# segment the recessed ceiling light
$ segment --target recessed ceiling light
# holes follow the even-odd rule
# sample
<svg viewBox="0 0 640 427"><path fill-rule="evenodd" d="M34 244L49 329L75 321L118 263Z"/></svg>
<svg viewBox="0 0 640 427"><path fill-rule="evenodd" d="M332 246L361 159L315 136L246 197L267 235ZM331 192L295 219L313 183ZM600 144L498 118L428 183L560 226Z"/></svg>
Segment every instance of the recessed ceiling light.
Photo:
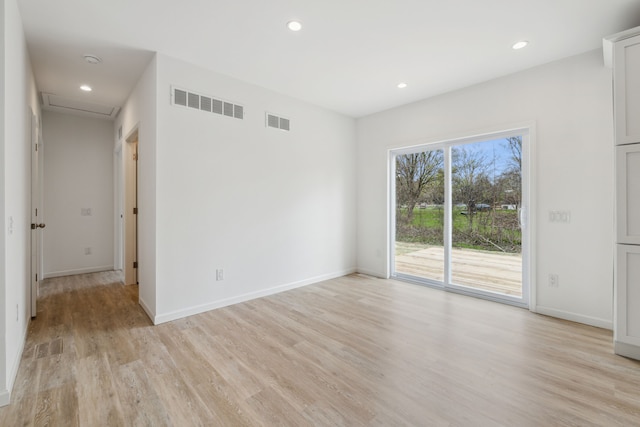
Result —
<svg viewBox="0 0 640 427"><path fill-rule="evenodd" d="M292 20L293 21L289 21L287 24L288 29L295 32L300 31L302 27L302 24L298 21Z"/></svg>
<svg viewBox="0 0 640 427"><path fill-rule="evenodd" d="M86 92L88 92L92 91L92 88L88 85L85 84L80 86L80 89Z"/></svg>
<svg viewBox="0 0 640 427"><path fill-rule="evenodd" d="M407 87L407 83L402 82L397 85L397 86L399 89L403 89Z"/></svg>
<svg viewBox="0 0 640 427"><path fill-rule="evenodd" d="M512 45L512 49L517 50L521 49L527 46L530 43L527 41L519 41Z"/></svg>
<svg viewBox="0 0 640 427"><path fill-rule="evenodd" d="M96 55L90 54L84 54L83 57L87 63L91 64L95 64L94 65L99 63L102 62L102 59Z"/></svg>

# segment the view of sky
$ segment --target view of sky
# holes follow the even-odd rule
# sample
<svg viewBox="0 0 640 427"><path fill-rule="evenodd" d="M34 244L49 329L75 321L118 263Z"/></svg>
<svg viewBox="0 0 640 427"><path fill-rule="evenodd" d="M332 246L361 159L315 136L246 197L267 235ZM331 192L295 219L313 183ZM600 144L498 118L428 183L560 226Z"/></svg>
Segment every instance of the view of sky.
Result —
<svg viewBox="0 0 640 427"><path fill-rule="evenodd" d="M488 172L491 176L491 168L496 176L501 174L505 170L510 168L512 164L511 160L512 156L507 140L503 138L504 139L499 139L473 143L457 146L458 149L463 148L470 151L478 153L484 157L489 164L494 160L496 161Z"/></svg>

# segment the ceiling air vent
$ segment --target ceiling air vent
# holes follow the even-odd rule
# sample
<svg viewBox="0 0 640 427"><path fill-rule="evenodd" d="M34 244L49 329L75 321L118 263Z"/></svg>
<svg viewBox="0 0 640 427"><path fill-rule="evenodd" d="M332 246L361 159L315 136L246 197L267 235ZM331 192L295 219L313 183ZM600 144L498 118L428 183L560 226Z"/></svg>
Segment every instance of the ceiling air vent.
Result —
<svg viewBox="0 0 640 427"><path fill-rule="evenodd" d="M286 131L290 131L290 119L278 116L270 113L266 113L266 126L269 127Z"/></svg>
<svg viewBox="0 0 640 427"><path fill-rule="evenodd" d="M171 90L171 104L196 109L207 112L239 119L244 119L244 107L225 100L218 99L214 97L199 94L188 90L172 87Z"/></svg>

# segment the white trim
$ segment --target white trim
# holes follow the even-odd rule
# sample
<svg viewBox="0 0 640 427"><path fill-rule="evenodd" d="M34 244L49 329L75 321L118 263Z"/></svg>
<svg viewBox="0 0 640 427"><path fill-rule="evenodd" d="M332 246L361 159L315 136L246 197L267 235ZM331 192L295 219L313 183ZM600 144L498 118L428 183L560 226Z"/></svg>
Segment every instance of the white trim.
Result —
<svg viewBox="0 0 640 427"><path fill-rule="evenodd" d="M640 361L640 347L626 343L621 342L617 341L614 341L614 350L615 354L626 357L632 358Z"/></svg>
<svg viewBox="0 0 640 427"><path fill-rule="evenodd" d="M387 230L387 254L385 268L385 274L386 278L395 276L395 248L396 224L397 220L396 213L396 185L395 181L396 177L396 165L397 153L391 150L388 153L389 162L387 171L388 175L388 186L387 193L388 207Z"/></svg>
<svg viewBox="0 0 640 427"><path fill-rule="evenodd" d="M4 391L0 391L0 407L6 406L10 404L10 399L11 395L8 390L2 390Z"/></svg>
<svg viewBox="0 0 640 427"><path fill-rule="evenodd" d="M474 131L462 132L431 138L426 138L416 139L387 146L388 151L397 154L409 154L414 153L425 147L431 150L443 147L446 145L456 145L498 139L510 136L517 135L519 130L530 129L535 126L535 120L524 121L489 127Z"/></svg>
<svg viewBox="0 0 640 427"><path fill-rule="evenodd" d="M139 304L145 312L151 321L154 322L155 314L150 308L148 304L141 298L139 296L139 300L138 302Z"/></svg>
<svg viewBox="0 0 640 427"><path fill-rule="evenodd" d="M356 273L363 274L383 279L388 279L391 277L383 273L367 269L364 269L359 267L356 269Z"/></svg>
<svg viewBox="0 0 640 427"><path fill-rule="evenodd" d="M275 294L289 290L336 278L355 273L357 268L352 268L344 270L314 277L300 281L273 287L268 289L262 290L241 295L200 305L195 306L185 309L157 315L153 317L153 323L156 325L224 307Z"/></svg>
<svg viewBox="0 0 640 427"><path fill-rule="evenodd" d="M452 255L453 221L452 217L453 211L453 203L452 162L451 155L452 157L451 144L442 148L444 161L443 170L445 179L444 192L444 226L443 247L444 255L443 288L447 290L452 279Z"/></svg>
<svg viewBox="0 0 640 427"><path fill-rule="evenodd" d="M123 249L123 229L124 215L123 204L124 206L123 197L124 190L123 143L121 140L116 140L113 153L114 171L113 178L114 192L113 190L114 204L114 269L123 270L123 259L122 255Z"/></svg>
<svg viewBox="0 0 640 427"><path fill-rule="evenodd" d="M21 341L20 347L17 353L18 357L16 357L14 364L8 376L8 390L3 390L0 394L0 407L5 406L10 404L11 396L11 390L13 390L17 377L25 346L27 338L29 326L30 318L27 322L23 335L23 339Z"/></svg>
<svg viewBox="0 0 640 427"><path fill-rule="evenodd" d="M536 238L537 234L537 184L537 134L536 121L528 122L528 126L529 133L526 147L528 151L526 158L526 171L527 177L526 184L528 187L527 195L528 201L528 206L526 212L529 232L527 234L529 239L526 245L527 250L528 264L522 267L527 270L522 272L528 279L529 293L528 304L530 312L537 312L537 260L536 256L537 252L537 242Z"/></svg>
<svg viewBox="0 0 640 427"><path fill-rule="evenodd" d="M603 38L603 53L604 63L605 67L609 68L613 68L614 48L615 43L635 36L640 34L640 27L635 27Z"/></svg>
<svg viewBox="0 0 640 427"><path fill-rule="evenodd" d="M609 330L613 330L613 323L611 320L598 318L556 309L538 305L536 309L537 314L545 315L562 319L580 323L592 326Z"/></svg>
<svg viewBox="0 0 640 427"><path fill-rule="evenodd" d="M68 276L73 275L93 273L99 272L110 271L114 270L114 265L108 265L106 266L101 266L85 268L60 271L46 273L43 275L43 279Z"/></svg>

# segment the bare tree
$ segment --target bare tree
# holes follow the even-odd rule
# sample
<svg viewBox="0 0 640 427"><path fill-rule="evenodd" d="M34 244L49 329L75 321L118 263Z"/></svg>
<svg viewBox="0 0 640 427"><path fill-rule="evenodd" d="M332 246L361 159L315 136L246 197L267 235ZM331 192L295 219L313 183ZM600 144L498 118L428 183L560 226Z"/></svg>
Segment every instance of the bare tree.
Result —
<svg viewBox="0 0 640 427"><path fill-rule="evenodd" d="M515 169L508 169L501 174L496 181L495 185L497 188L501 196L499 202L505 204L510 205L516 208L520 207L522 194L521 187L521 172Z"/></svg>
<svg viewBox="0 0 640 427"><path fill-rule="evenodd" d="M477 204L486 202L491 200L491 195L492 185L487 173L492 163L481 153L467 148L463 146L452 149L453 170L452 181L452 187L455 201L466 204L468 222L470 231L473 227L473 222L477 209Z"/></svg>
<svg viewBox="0 0 640 427"><path fill-rule="evenodd" d="M407 220L410 224L413 218L413 212L415 207L424 195L429 185L436 182L439 173L442 169L443 165L443 154L442 150L435 150L416 153L412 154L400 155L396 156L396 193L397 207L405 205L407 213Z"/></svg>
<svg viewBox="0 0 640 427"><path fill-rule="evenodd" d="M522 136L516 136L512 137L506 138L507 145L511 153L510 164L511 167L521 171L522 165Z"/></svg>
<svg viewBox="0 0 640 427"><path fill-rule="evenodd" d="M522 191L521 193L522 181L522 136L516 136L514 137L506 138L506 142L511 154L509 161L509 165L508 169L504 171L500 179L503 189L506 203L519 207L521 203Z"/></svg>

